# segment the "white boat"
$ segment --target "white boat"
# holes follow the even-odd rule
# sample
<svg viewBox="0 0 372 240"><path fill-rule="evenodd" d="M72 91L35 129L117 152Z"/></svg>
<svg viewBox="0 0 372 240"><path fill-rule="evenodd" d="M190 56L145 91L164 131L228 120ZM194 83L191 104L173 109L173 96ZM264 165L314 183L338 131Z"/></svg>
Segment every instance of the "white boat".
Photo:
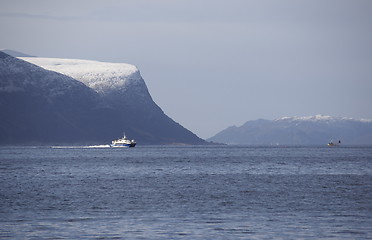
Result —
<svg viewBox="0 0 372 240"><path fill-rule="evenodd" d="M340 139L338 142L334 143L333 140L329 142L328 145L329 146L337 146L341 144L341 143Z"/></svg>
<svg viewBox="0 0 372 240"><path fill-rule="evenodd" d="M120 138L116 140L113 140L111 144L110 143L110 147L135 147L136 143L134 140L130 140L126 137L125 133L123 137L124 138Z"/></svg>

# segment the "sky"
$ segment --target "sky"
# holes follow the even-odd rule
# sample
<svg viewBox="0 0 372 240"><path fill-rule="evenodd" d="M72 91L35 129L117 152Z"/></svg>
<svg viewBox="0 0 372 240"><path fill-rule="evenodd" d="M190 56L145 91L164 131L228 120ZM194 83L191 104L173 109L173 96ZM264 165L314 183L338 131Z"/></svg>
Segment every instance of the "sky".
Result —
<svg viewBox="0 0 372 240"><path fill-rule="evenodd" d="M10 49L42 57L74 58L113 62L122 62L137 65L153 99L167 115L202 138L207 138L232 125L240 126L248 120L265 119L274 119L286 116L307 116L320 114L338 117L372 118L372 1L368 0L136 0L92 0L88 1L70 0L0 0L0 49Z"/></svg>

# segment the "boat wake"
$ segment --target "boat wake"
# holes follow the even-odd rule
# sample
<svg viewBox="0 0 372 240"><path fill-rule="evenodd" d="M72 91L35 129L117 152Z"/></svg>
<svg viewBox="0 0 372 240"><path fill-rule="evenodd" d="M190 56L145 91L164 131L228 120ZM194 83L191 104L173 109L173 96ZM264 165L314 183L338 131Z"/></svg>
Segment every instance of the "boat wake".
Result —
<svg viewBox="0 0 372 240"><path fill-rule="evenodd" d="M84 149L101 148L110 148L110 145L106 144L107 145L98 145L82 146L51 146L51 148L56 149Z"/></svg>

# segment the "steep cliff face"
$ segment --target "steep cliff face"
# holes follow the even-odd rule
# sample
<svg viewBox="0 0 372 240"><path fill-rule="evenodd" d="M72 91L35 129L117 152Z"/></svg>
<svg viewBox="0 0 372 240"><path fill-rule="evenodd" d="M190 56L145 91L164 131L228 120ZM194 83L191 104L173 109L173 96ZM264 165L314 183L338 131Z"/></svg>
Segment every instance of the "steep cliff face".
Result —
<svg viewBox="0 0 372 240"><path fill-rule="evenodd" d="M0 144L25 143L63 143L102 143L118 137L125 131L129 137L136 139L139 144L170 144L174 143L193 144L204 144L204 141L165 115L161 109L154 103L138 70L135 66L127 64L97 62L93 61L66 59L54 59L30 57L24 57L20 59L1 53L0 64L0 111L2 116Z"/></svg>

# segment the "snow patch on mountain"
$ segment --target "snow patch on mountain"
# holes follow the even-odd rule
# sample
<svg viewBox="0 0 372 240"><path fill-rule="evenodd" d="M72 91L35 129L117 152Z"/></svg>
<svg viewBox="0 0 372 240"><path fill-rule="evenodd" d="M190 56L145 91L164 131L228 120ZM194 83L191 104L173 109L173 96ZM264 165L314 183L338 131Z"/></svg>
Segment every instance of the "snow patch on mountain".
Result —
<svg viewBox="0 0 372 240"><path fill-rule="evenodd" d="M277 119L273 120L276 121L329 121L334 119L334 118L330 116L326 116L318 114L318 115L313 116L297 117L298 116L292 117L284 117Z"/></svg>
<svg viewBox="0 0 372 240"><path fill-rule="evenodd" d="M31 57L20 57L20 59L30 62L41 67L67 75L82 82L99 93L105 93L114 90L124 89L130 85L138 83L143 84L143 80L137 67L136 66L124 63L111 63L88 60L72 59L49 58Z"/></svg>
<svg viewBox="0 0 372 240"><path fill-rule="evenodd" d="M360 119L359 121L366 123L371 123L372 121L372 119Z"/></svg>
<svg viewBox="0 0 372 240"><path fill-rule="evenodd" d="M30 88L36 91L40 90L46 92L49 97L56 97L64 94L73 88L80 89L86 87L83 83L72 78L53 71L49 71L41 68L33 64L20 60L0 51L0 92L5 92L9 93L16 92L23 92Z"/></svg>
<svg viewBox="0 0 372 240"><path fill-rule="evenodd" d="M356 119L344 117L334 117L327 115L323 115L319 114L314 116L296 117L298 116L292 117L284 117L273 120L277 122L281 121L285 121L290 122L299 121L318 122L331 122L344 120L345 121L355 121L368 122L372 122L372 119Z"/></svg>

